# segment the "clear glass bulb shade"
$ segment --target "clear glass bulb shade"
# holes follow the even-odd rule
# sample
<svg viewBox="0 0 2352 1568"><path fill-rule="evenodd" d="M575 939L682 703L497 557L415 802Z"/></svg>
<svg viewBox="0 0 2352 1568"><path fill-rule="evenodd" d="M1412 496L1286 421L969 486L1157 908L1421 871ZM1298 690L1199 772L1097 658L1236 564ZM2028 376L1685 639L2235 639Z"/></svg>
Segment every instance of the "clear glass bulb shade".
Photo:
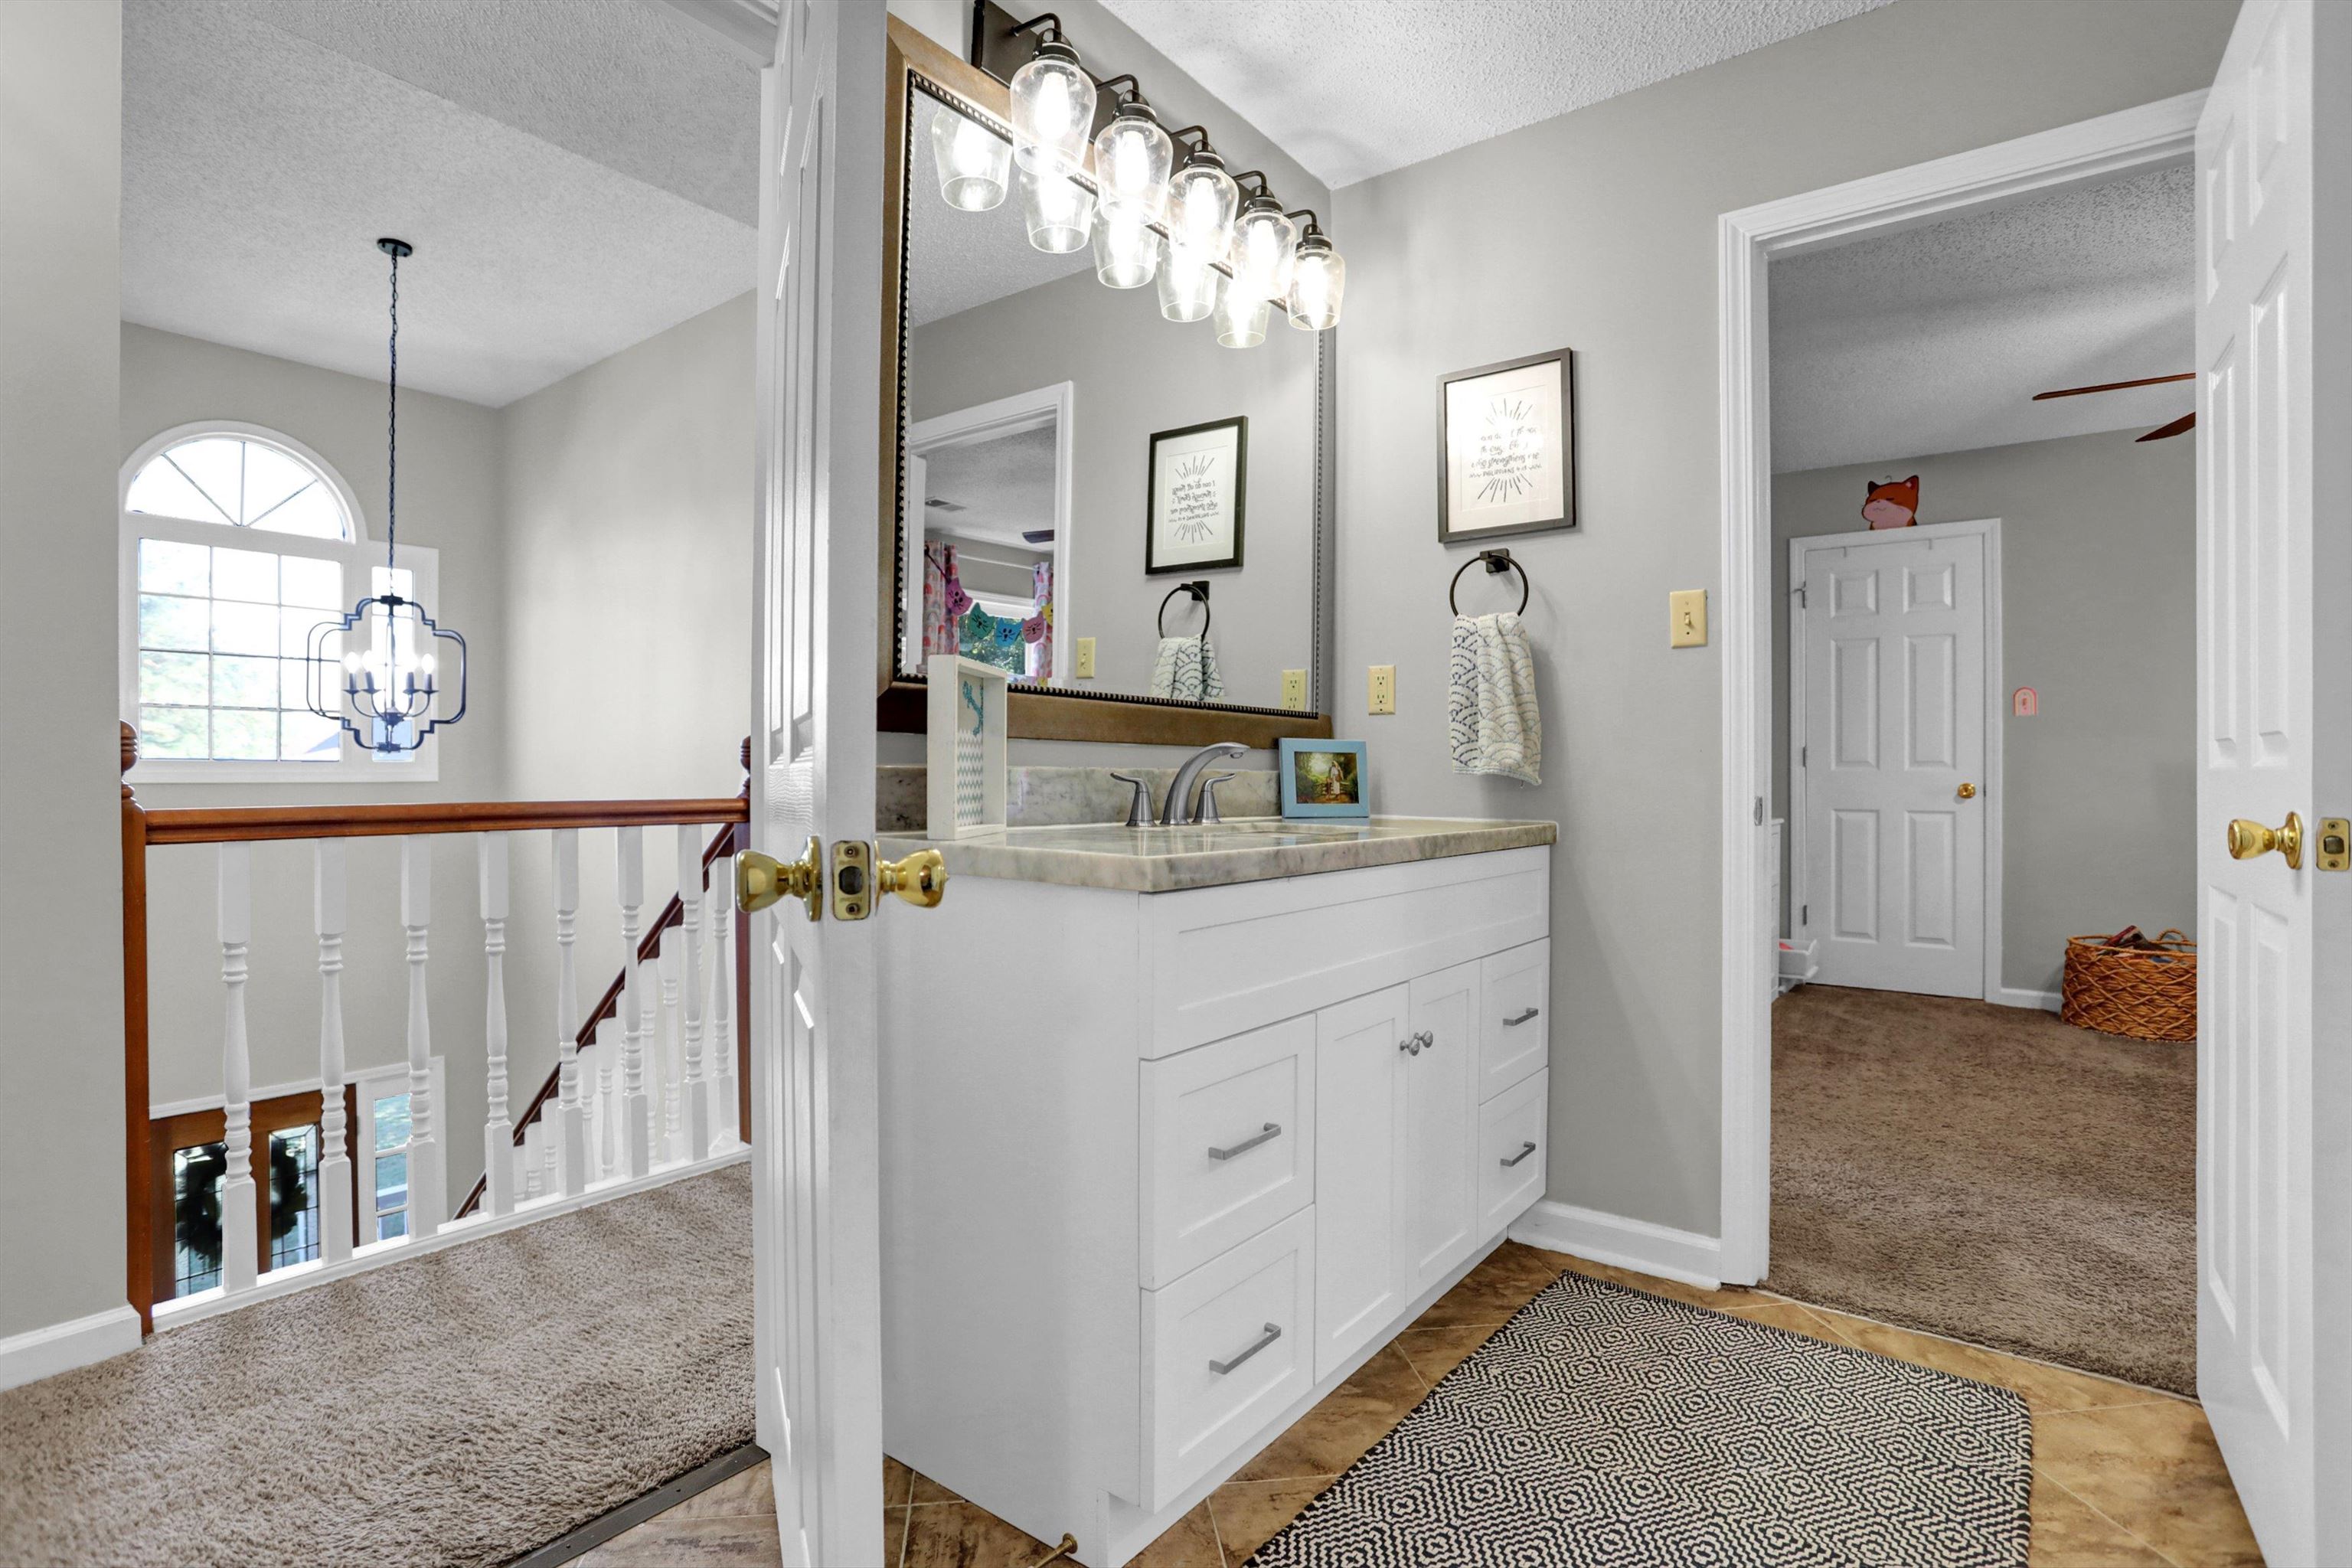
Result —
<svg viewBox="0 0 2352 1568"><path fill-rule="evenodd" d="M1017 175L1029 241L1034 248L1053 255L1078 251L1087 244L1095 205L1094 194L1067 175L1039 173L1024 169Z"/></svg>
<svg viewBox="0 0 2352 1568"><path fill-rule="evenodd" d="M1262 205L1253 202L1254 210L1244 212L1236 226L1230 259L1236 284L1252 297L1272 300L1286 299L1292 279L1297 225L1272 204Z"/></svg>
<svg viewBox="0 0 2352 1568"><path fill-rule="evenodd" d="M1217 340L1221 346L1244 349L1263 343L1273 310L1270 300L1253 295L1223 274L1212 273L1219 281L1214 314Z"/></svg>
<svg viewBox="0 0 2352 1568"><path fill-rule="evenodd" d="M1173 142L1148 110L1130 112L1131 105L1106 126L1095 142L1095 171L1101 205L1153 222L1165 214L1173 160Z"/></svg>
<svg viewBox="0 0 2352 1568"><path fill-rule="evenodd" d="M1346 279L1346 260L1324 240L1315 237L1298 247L1286 307L1292 325L1299 330L1320 331L1335 326L1339 320Z"/></svg>
<svg viewBox="0 0 2352 1568"><path fill-rule="evenodd" d="M1166 216L1169 232L1175 243L1202 257L1223 258L1230 249L1239 201L1238 187L1216 158L1195 156L1170 182Z"/></svg>
<svg viewBox="0 0 2352 1568"><path fill-rule="evenodd" d="M1068 46L1050 42L1012 77L1010 95L1015 160L1022 169L1041 173L1069 174L1081 168L1096 112L1097 89Z"/></svg>
<svg viewBox="0 0 2352 1568"><path fill-rule="evenodd" d="M1135 289L1152 281L1159 267L1160 245L1160 237L1139 216L1098 203L1091 226L1097 277L1104 285L1117 289Z"/></svg>
<svg viewBox="0 0 2352 1568"><path fill-rule="evenodd" d="M977 212L994 208L1003 201L1009 185L1013 148L994 133L944 105L933 116L930 135L942 197L952 208Z"/></svg>
<svg viewBox="0 0 2352 1568"><path fill-rule="evenodd" d="M1195 322L1209 318L1215 307L1220 276L1205 256L1163 239L1158 274L1160 308L1165 320L1180 322Z"/></svg>

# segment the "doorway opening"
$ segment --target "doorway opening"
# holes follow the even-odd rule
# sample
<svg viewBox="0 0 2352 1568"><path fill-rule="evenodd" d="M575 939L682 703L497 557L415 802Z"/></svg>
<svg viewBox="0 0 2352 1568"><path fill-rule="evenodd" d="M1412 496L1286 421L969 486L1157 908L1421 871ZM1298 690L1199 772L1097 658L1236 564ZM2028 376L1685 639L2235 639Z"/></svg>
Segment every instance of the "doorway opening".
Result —
<svg viewBox="0 0 2352 1568"><path fill-rule="evenodd" d="M2193 95L1724 219L1727 485L1725 1272L1811 1301L2186 1394L2196 1380L2194 1010L2174 1040L2125 1038L2058 1017L2069 938L2123 935L2126 943L2195 929L2195 451L2179 433L2193 355ZM2149 966L2193 967L2192 948L2123 947Z"/></svg>

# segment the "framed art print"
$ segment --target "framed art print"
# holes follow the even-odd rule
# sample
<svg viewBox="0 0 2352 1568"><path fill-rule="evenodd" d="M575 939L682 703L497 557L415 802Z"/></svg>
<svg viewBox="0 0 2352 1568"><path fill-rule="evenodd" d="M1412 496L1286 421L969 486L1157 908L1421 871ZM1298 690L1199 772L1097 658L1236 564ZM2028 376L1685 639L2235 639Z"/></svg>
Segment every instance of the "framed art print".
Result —
<svg viewBox="0 0 2352 1568"><path fill-rule="evenodd" d="M1282 738L1279 742L1278 776L1281 816L1286 818L1370 818L1366 746L1364 742Z"/></svg>
<svg viewBox="0 0 2352 1568"><path fill-rule="evenodd" d="M933 654L927 662L926 837L949 839L1003 830L1007 824L1007 755L1009 672L1000 667L950 654Z"/></svg>
<svg viewBox="0 0 2352 1568"><path fill-rule="evenodd" d="M1440 472L1438 526L1442 543L1575 528L1575 419L1571 350L1561 350L1446 375L1439 379Z"/></svg>
<svg viewBox="0 0 2352 1568"><path fill-rule="evenodd" d="M1153 434L1150 437L1147 501L1146 571L1152 574L1243 565L1247 437L1247 416L1233 417Z"/></svg>

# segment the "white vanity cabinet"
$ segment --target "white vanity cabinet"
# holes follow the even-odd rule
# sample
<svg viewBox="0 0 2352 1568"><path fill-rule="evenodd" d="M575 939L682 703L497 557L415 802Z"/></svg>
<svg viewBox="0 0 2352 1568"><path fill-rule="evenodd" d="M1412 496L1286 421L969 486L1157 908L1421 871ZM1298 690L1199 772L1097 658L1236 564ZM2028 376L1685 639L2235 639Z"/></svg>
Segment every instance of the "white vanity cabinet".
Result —
<svg viewBox="0 0 2352 1568"><path fill-rule="evenodd" d="M885 1434L889 1453L1043 1540L1072 1532L1092 1568L1124 1563L1327 1394L1484 1256L1543 1190L1549 1048L1548 846L1542 845L1160 893L961 875L936 911L881 931Z"/></svg>

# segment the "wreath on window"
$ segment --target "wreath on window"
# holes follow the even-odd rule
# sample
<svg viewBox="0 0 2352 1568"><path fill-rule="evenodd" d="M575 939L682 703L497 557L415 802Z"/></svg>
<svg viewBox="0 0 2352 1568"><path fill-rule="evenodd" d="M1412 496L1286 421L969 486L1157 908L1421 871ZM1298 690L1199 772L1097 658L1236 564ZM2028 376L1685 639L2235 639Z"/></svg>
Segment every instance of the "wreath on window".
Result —
<svg viewBox="0 0 2352 1568"><path fill-rule="evenodd" d="M207 1271L219 1266L223 1248L221 1195L226 1166L225 1145L214 1142L190 1153L175 1194L175 1227L178 1243L207 1263ZM270 1202L269 1240L275 1245L289 1233L310 1202L307 1184L292 1140L269 1138Z"/></svg>

